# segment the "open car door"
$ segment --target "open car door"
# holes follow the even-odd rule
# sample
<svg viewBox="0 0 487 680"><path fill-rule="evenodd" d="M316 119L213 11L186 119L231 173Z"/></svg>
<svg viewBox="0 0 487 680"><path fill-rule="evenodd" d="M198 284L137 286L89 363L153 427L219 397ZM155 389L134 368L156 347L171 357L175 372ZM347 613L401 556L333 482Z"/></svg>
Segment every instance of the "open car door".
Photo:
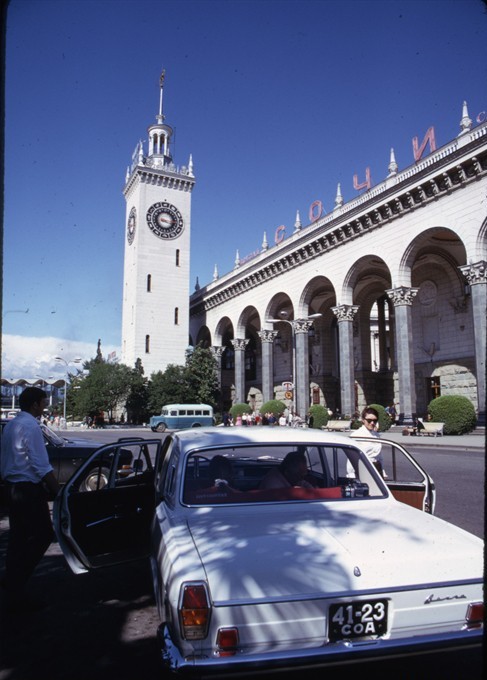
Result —
<svg viewBox="0 0 487 680"><path fill-rule="evenodd" d="M85 462L58 494L53 505L53 521L59 544L70 567L74 573L82 573L91 569L145 557L149 554L150 528L155 506L154 468L161 449L161 440L127 439L101 447ZM89 491L81 482L89 469L92 480Z"/></svg>
<svg viewBox="0 0 487 680"><path fill-rule="evenodd" d="M397 500L434 515L436 496L434 481L430 476L401 444L380 437L382 458L385 476L384 480L392 494ZM362 441L366 443L371 439L364 437L353 437L354 441Z"/></svg>

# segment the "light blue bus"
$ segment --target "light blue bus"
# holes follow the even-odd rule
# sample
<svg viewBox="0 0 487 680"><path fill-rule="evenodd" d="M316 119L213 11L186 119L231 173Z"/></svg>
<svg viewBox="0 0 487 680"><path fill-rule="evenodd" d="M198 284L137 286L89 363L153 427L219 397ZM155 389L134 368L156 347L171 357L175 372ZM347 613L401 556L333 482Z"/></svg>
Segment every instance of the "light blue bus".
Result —
<svg viewBox="0 0 487 680"><path fill-rule="evenodd" d="M174 430L184 429L214 425L213 407L205 404L169 404L162 408L161 415L150 417L150 427L153 432L163 432L167 429Z"/></svg>

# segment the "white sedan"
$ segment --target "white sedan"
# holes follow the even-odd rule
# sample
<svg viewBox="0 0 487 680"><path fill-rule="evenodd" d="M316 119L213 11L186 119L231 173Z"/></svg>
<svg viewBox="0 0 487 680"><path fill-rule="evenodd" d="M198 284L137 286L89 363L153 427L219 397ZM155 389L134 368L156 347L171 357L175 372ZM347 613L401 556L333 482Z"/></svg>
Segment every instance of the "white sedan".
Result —
<svg viewBox="0 0 487 680"><path fill-rule="evenodd" d="M157 634L165 667L178 674L201 676L312 667L436 650L478 648L483 642L483 541L433 515L434 493L431 479L399 444L383 441L385 480L365 456L366 441L311 429L260 427L183 430L161 440L125 442L101 448L88 463L111 471L107 486L87 493L78 491L77 472L55 501L54 518L59 541L72 570L77 573L150 554L155 597L161 621ZM133 450L133 466L120 466L121 447Z"/></svg>

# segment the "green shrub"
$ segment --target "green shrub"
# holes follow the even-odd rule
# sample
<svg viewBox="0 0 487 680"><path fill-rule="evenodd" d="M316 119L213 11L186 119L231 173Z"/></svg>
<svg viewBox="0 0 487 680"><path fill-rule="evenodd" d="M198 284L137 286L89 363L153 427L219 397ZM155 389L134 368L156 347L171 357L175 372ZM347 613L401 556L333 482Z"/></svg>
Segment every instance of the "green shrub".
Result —
<svg viewBox="0 0 487 680"><path fill-rule="evenodd" d="M368 406L375 408L379 415L379 431L382 432L389 430L392 424L392 422L389 416L382 405L376 404L371 404Z"/></svg>
<svg viewBox="0 0 487 680"><path fill-rule="evenodd" d="M252 412L252 410L248 404L244 403L239 403L232 405L229 412L234 420L239 416L241 416L245 413L248 414Z"/></svg>
<svg viewBox="0 0 487 680"><path fill-rule="evenodd" d="M309 415L313 418L312 425L312 429L320 429L327 424L328 420L328 414L327 410L324 406L317 404L311 406L309 410Z"/></svg>
<svg viewBox="0 0 487 680"><path fill-rule="evenodd" d="M455 435L464 434L473 430L476 425L477 419L474 407L468 398L460 395L446 395L438 397L431 401L428 407L428 412L433 422L445 422L443 434Z"/></svg>
<svg viewBox="0 0 487 680"><path fill-rule="evenodd" d="M267 413L272 413L277 416L281 415L285 411L287 407L285 403L280 400L273 399L275 400L270 400L266 402L261 406L260 411L261 415L265 415Z"/></svg>

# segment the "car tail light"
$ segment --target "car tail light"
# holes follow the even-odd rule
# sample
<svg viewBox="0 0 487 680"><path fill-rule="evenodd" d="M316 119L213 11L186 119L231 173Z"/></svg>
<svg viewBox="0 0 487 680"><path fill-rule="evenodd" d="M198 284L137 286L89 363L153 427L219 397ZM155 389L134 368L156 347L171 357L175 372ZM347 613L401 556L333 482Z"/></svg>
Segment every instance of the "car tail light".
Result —
<svg viewBox="0 0 487 680"><path fill-rule="evenodd" d="M218 630L217 639L217 645L220 656L230 656L235 654L237 650L239 639L237 628L222 628Z"/></svg>
<svg viewBox="0 0 487 680"><path fill-rule="evenodd" d="M484 604L481 602L475 602L468 605L465 621L465 627L468 629L474 629L483 627L484 613Z"/></svg>
<svg viewBox="0 0 487 680"><path fill-rule="evenodd" d="M180 605L179 612L181 628L183 637L188 640L194 640L206 638L210 617L210 608L206 588L204 584L187 584L182 586Z"/></svg>

